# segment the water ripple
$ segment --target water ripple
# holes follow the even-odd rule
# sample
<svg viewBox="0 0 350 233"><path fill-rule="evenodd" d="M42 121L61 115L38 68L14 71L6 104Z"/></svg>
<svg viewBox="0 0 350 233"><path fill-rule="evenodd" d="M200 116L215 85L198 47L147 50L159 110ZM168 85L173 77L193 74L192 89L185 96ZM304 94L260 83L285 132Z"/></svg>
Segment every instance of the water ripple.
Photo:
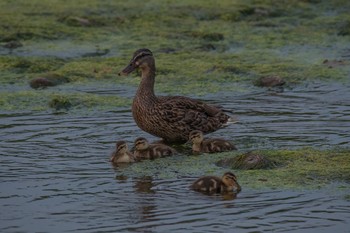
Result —
<svg viewBox="0 0 350 233"><path fill-rule="evenodd" d="M1 165L0 176L1 232L233 232L262 232L266 231L283 232L345 232L349 224L349 202L342 199L342 192L332 193L325 191L310 192L270 190L268 191L244 190L237 196L208 196L192 192L188 186L195 178L189 177L178 179L158 180L153 177L118 177L120 171L109 164L108 159L113 148L115 140L122 138L131 144L136 137L143 136L157 140L136 128L129 109L119 109L112 112L101 112L95 115L79 116L73 114L29 113L1 113L0 136L0 147ZM271 148L314 146L324 148L338 146L349 147L350 109L349 85L315 83L310 85L280 92L259 89L248 94L240 94L224 93L218 100L216 95L207 100L233 110L233 114L239 118L239 124L217 131L213 135L234 139L241 150Z"/></svg>

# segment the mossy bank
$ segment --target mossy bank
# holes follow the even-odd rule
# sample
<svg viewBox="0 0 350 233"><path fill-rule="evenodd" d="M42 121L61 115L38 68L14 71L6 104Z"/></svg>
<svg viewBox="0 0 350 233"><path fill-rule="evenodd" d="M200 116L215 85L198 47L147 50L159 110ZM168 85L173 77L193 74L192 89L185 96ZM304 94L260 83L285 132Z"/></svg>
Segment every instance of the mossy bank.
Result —
<svg viewBox="0 0 350 233"><path fill-rule="evenodd" d="M286 1L222 1L218 3L193 0L184 2L151 0L142 2L124 1L101 2L96 0L80 1L32 1L18 0L14 1L1 1L0 6L0 83L7 89L12 89L11 98L21 98L25 92L32 97L36 96L33 101L40 101L39 96L29 86L30 80L50 72L70 80L65 86L95 84L108 82L117 85L137 86L139 78L119 78L116 74L128 61L135 50L145 46L154 52L158 68L156 90L163 93L191 94L199 96L222 91L248 91L255 80L263 76L277 76L283 78L288 86L315 79L338 81L346 81L349 76L349 42L350 2L345 0L329 1L304 1L300 0ZM24 93L10 87L18 85L26 87ZM0 109L8 108L9 103L2 99ZM28 103L27 110L38 110L37 106ZM341 65L329 67L325 60L337 63ZM56 88L48 88L46 92L61 92ZM45 107L50 108L49 101ZM106 106L112 102L105 101Z"/></svg>
<svg viewBox="0 0 350 233"><path fill-rule="evenodd" d="M350 150L346 149L324 150L324 151L308 148L295 150L270 150L258 151L263 155L277 164L275 168L245 170L233 169L230 164L230 159L239 155L243 152L229 152L218 154L205 154L197 156L176 156L137 163L123 168L117 168L118 174L122 174L129 178L139 177L146 176L154 176L158 178L166 179L186 177L196 177L204 175L216 175L220 176L226 171L232 171L237 175L239 182L243 188L266 189L313 189L321 188L335 184L335 187L342 189L350 189ZM226 160L225 166L223 166L222 160Z"/></svg>

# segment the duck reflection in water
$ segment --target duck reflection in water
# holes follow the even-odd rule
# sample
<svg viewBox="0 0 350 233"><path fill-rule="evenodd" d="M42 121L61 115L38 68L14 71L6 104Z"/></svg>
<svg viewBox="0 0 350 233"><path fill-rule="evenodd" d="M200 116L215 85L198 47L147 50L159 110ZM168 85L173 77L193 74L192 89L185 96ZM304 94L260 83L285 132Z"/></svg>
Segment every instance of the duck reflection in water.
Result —
<svg viewBox="0 0 350 233"><path fill-rule="evenodd" d="M153 194L156 192L151 188L154 186L153 183L153 178L150 176L146 176L142 177L137 180L136 181L134 186L137 193L144 193Z"/></svg>
<svg viewBox="0 0 350 233"><path fill-rule="evenodd" d="M140 216L143 222L147 222L154 219L155 217L155 213L157 209L157 205L155 203L155 199L153 194L157 192L151 188L154 188L153 179L151 176L143 176L145 177L138 178L135 182L134 188L135 188L136 193L138 193L143 201L139 201L140 207Z"/></svg>

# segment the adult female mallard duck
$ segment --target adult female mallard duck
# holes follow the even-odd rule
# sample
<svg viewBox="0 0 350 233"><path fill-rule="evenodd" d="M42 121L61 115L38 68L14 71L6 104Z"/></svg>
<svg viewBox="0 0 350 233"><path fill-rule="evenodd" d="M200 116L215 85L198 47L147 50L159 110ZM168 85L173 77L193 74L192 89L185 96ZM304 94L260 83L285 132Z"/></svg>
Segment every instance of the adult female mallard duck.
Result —
<svg viewBox="0 0 350 233"><path fill-rule="evenodd" d="M141 71L141 81L133 101L132 108L133 117L137 125L143 130L168 142L185 142L188 138L189 133L193 130L200 130L204 133L209 133L215 131L229 123L230 117L217 107L212 105L207 104L201 101L181 96L156 96L154 92L155 75L156 71L155 62L152 52L148 49L139 49L134 54L130 62L118 75L127 75L139 68Z"/></svg>
<svg viewBox="0 0 350 233"><path fill-rule="evenodd" d="M173 155L176 153L175 149L171 148L171 147L164 144L150 144L147 139L143 138L144 137L140 137L135 140L134 146L135 148L134 155L137 160L150 159L154 159Z"/></svg>
<svg viewBox="0 0 350 233"><path fill-rule="evenodd" d="M117 141L116 144L116 148L114 152L112 153L112 157L110 158L110 162L117 163L130 163L135 162L135 159L133 154L128 150L128 146L126 142L124 141Z"/></svg>
<svg viewBox="0 0 350 233"><path fill-rule="evenodd" d="M236 150L236 147L231 143L230 142L223 139L218 138L208 139L204 139L203 133L199 130L195 130L190 132L189 136L189 140L193 143L192 148L192 152L197 154L200 153L214 153L227 151Z"/></svg>
<svg viewBox="0 0 350 233"><path fill-rule="evenodd" d="M192 189L198 191L208 193L218 193L231 192L235 192L237 193L241 191L241 186L238 184L236 176L232 173L231 172L227 172L220 178L221 177L211 176L207 176L201 177L194 182L191 186Z"/></svg>

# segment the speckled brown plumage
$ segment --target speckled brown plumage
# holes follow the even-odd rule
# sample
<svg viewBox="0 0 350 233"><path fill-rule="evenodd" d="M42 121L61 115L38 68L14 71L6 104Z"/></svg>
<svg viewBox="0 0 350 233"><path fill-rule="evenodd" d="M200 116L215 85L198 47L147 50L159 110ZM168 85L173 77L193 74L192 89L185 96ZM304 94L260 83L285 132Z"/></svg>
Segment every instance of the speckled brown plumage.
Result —
<svg viewBox="0 0 350 233"><path fill-rule="evenodd" d="M197 154L198 153L215 153L236 150L236 147L230 142L226 140L220 138L204 139L203 133L199 130L195 130L190 132L189 136L189 140L193 143L192 148L192 152Z"/></svg>
<svg viewBox="0 0 350 233"><path fill-rule="evenodd" d="M181 96L156 96L154 92L155 74L156 69L152 52L147 49L140 49L135 52L129 64L120 74L127 75L138 68L141 70L142 76L140 84L132 104L132 111L134 120L141 129L153 135L161 138L169 142L185 142L188 138L188 134L193 130L200 130L206 134L217 130L225 125L229 121L229 117L220 109L215 106L207 104L201 101Z"/></svg>
<svg viewBox="0 0 350 233"><path fill-rule="evenodd" d="M221 177L211 176L207 176L201 177L194 182L193 183L190 187L194 190L207 193L213 193L234 192L240 192L242 187L238 184L236 176L232 173L231 172L227 172Z"/></svg>
<svg viewBox="0 0 350 233"><path fill-rule="evenodd" d="M162 144L150 144L147 139L143 138L144 137L140 137L135 140L134 146L135 150L134 152L134 156L137 161L148 159L153 159L170 156L175 154L176 150L169 146Z"/></svg>
<svg viewBox="0 0 350 233"><path fill-rule="evenodd" d="M128 150L128 146L126 142L124 141L117 141L116 144L116 148L112 155L110 159L110 162L117 163L130 163L135 162L135 159L133 154Z"/></svg>

